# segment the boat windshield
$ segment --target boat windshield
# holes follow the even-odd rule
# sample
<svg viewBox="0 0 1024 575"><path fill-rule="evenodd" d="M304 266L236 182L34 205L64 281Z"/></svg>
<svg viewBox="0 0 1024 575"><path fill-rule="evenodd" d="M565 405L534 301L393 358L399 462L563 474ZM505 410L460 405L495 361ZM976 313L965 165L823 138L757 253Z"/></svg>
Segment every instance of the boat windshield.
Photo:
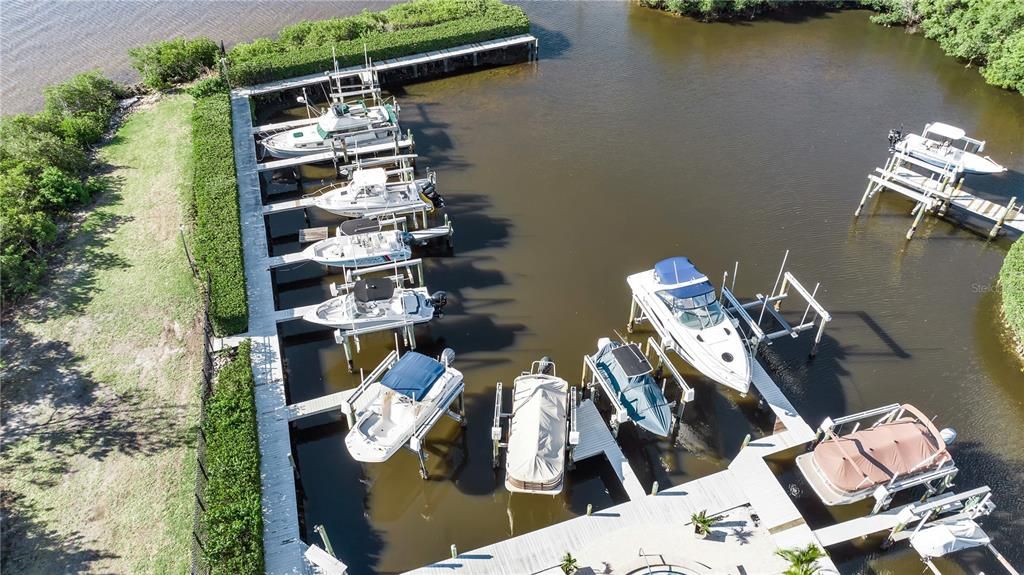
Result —
<svg viewBox="0 0 1024 575"><path fill-rule="evenodd" d="M329 135L329 134L323 127L318 124L317 125L317 132L322 139L327 139Z"/></svg>
<svg viewBox="0 0 1024 575"><path fill-rule="evenodd" d="M658 294L678 320L688 327L698 329L706 329L720 324L725 318L725 314L713 291L693 297L675 297L667 291L663 291Z"/></svg>

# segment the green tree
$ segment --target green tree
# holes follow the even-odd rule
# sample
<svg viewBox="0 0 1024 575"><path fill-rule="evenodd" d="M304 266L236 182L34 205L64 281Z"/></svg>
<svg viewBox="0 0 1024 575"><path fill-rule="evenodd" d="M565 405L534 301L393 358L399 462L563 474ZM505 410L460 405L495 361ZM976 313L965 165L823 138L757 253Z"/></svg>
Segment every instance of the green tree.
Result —
<svg viewBox="0 0 1024 575"><path fill-rule="evenodd" d="M129 52L133 65L142 75L144 83L154 89L164 89L173 84L190 81L198 78L203 71L212 68L216 62L219 47L206 36L192 39L179 38L157 42L130 49Z"/></svg>

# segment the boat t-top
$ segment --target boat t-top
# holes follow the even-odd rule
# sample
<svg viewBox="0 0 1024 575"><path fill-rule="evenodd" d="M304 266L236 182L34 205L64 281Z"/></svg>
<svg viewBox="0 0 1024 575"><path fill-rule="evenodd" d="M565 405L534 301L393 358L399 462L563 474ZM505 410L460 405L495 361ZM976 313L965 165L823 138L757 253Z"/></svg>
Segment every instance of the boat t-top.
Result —
<svg viewBox="0 0 1024 575"><path fill-rule="evenodd" d="M749 391L752 369L752 358L746 342L733 321L717 299L714 288L706 276L686 257L673 257L658 262L653 269L628 276L627 281L633 293L635 302L639 304L659 334L673 350L700 372L714 381L744 394Z"/></svg>
<svg viewBox="0 0 1024 575"><path fill-rule="evenodd" d="M594 367L595 376L601 380L602 387L608 391L611 401L625 411L631 421L641 428L657 436L665 437L669 435L672 424L671 408L653 374L653 368L647 358L636 343L623 343L606 338L600 338L597 344L597 352L589 358Z"/></svg>
<svg viewBox="0 0 1024 575"><path fill-rule="evenodd" d="M796 457L797 466L818 497L827 505L844 505L871 497L879 486L885 486L895 492L922 475L954 467L954 462L946 447L956 435L952 430L939 431L926 416L909 404L890 406L834 420L826 419L821 428L826 436L811 452ZM835 432L836 424L857 423L850 433L839 435ZM861 427L859 422L871 418L878 418L871 425Z"/></svg>
<svg viewBox="0 0 1024 575"><path fill-rule="evenodd" d="M281 158L289 158L330 151L333 145L340 150L343 145L350 149L377 142L383 139L393 137L393 132L398 130L398 112L397 105L387 104L376 106L368 106L362 102L353 104L338 102L331 105L326 112L308 125L267 136L260 141L266 152L273 156Z"/></svg>
<svg viewBox="0 0 1024 575"><path fill-rule="evenodd" d="M345 286L346 292L318 305L303 315L304 320L325 326L350 330L383 329L393 326L413 325L428 322L447 302L446 293L440 292L430 295L425 287L407 288L396 287L394 281L388 278L372 278L359 280Z"/></svg>
<svg viewBox="0 0 1024 575"><path fill-rule="evenodd" d="M569 436L568 420L569 384L555 375L555 364L545 358L533 363L529 372L524 372L514 380L513 402L507 447L505 487L511 492L554 495L562 492Z"/></svg>
<svg viewBox="0 0 1024 575"><path fill-rule="evenodd" d="M378 380L369 381L359 386L349 400L349 405L365 405L363 409L355 413L356 422L344 440L347 450L357 462L382 462L388 459L406 443L421 426L445 411L464 386L462 373L450 366L454 353L448 348L442 353L440 361L412 351L406 353Z"/></svg>
<svg viewBox="0 0 1024 575"><path fill-rule="evenodd" d="M341 222L338 235L314 243L303 250L304 259L328 266L350 268L379 265L406 260L411 258L413 235L399 230L384 230L378 221L367 219L354 219Z"/></svg>
<svg viewBox="0 0 1024 575"><path fill-rule="evenodd" d="M376 217L382 215L422 210L430 211L444 206L444 201L437 192L433 172L429 178L423 178L408 182L388 182L388 176L385 168L362 168L354 171L349 182L325 188L320 195L313 197L313 205L328 212L353 218Z"/></svg>
<svg viewBox="0 0 1024 575"><path fill-rule="evenodd" d="M963 129L940 122L926 124L921 134L910 134L905 136L899 131L890 132L890 141L892 148L920 160L945 169L972 174L991 174L1004 172L1006 168L993 161L990 157L981 155L986 142L967 137Z"/></svg>

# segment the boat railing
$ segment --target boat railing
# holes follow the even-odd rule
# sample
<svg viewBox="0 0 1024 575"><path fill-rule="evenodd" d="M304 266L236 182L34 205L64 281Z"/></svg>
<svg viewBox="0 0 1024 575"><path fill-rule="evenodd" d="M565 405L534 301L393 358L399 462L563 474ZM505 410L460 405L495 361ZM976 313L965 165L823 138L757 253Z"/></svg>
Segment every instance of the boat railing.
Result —
<svg viewBox="0 0 1024 575"><path fill-rule="evenodd" d="M360 384L347 399L342 405L342 410L349 422L351 428L356 404L359 399L369 388L373 384L379 380L387 370L391 368L399 359L399 354L397 350L393 350L384 358L385 359L372 370L368 376L362 378Z"/></svg>
<svg viewBox="0 0 1024 575"><path fill-rule="evenodd" d="M841 430L844 425L853 423L855 427L847 433L852 433L856 432L864 421L869 419L878 418L876 422L872 423L871 428L883 422L892 420L894 415L898 413L901 408L901 404L892 404L836 418L826 417L819 426L816 442L827 437L838 438L837 430Z"/></svg>

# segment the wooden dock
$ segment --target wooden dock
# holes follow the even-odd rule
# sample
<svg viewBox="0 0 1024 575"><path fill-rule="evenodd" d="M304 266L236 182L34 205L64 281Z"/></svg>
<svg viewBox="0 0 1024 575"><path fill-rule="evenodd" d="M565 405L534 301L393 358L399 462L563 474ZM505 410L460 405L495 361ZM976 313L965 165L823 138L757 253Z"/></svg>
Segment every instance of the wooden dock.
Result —
<svg viewBox="0 0 1024 575"><path fill-rule="evenodd" d="M580 443L572 450L572 461L578 462L597 455L604 455L612 467L622 484L631 500L637 500L646 496L646 492L630 466L615 439L610 432L593 402L589 399L581 402L577 409L577 428L580 438Z"/></svg>
<svg viewBox="0 0 1024 575"><path fill-rule="evenodd" d="M309 400L289 405L286 408L288 420L290 422L320 414L335 411L341 414L341 406L351 397L355 390L349 389Z"/></svg>
<svg viewBox="0 0 1024 575"><path fill-rule="evenodd" d="M263 172L325 162L332 162L340 159L346 163L351 159L363 156L385 153L390 153L396 156L401 155L403 151L412 149L414 141L410 134L404 137L384 138L379 142L345 149L341 148L330 151L290 158L269 161L257 164L257 171Z"/></svg>
<svg viewBox="0 0 1024 575"><path fill-rule="evenodd" d="M539 43L536 37L528 34L509 37L468 44L456 47L402 57L384 60L372 64L372 68L379 73L439 62L443 63L454 58L469 56L477 57L484 53L532 44L531 59L536 58ZM343 68L336 72L330 71L260 84L236 90L239 95L251 97L290 89L294 89L332 81L336 78L350 76L365 68L361 65Z"/></svg>
<svg viewBox="0 0 1024 575"><path fill-rule="evenodd" d="M267 263L267 237L262 209L259 179L256 167L255 145L250 135L251 117L249 101L246 96L232 95L233 140L240 206L242 239L249 310L248 333L252 348L251 360L255 385L255 399L260 456L261 500L265 570L270 574L305 574L309 571L303 555L305 551L300 535L288 419L282 415L286 403L285 386L275 315L273 289Z"/></svg>
<svg viewBox="0 0 1024 575"><path fill-rule="evenodd" d="M915 202L913 223L906 235L907 240L912 238L925 213L929 212L939 217L945 217L950 214L950 208L954 208L962 215L974 218L990 226L989 237L994 238L1004 229L1019 234L1024 233L1024 203L1019 203L1014 196L1005 206L982 198L963 190L963 175L955 170L938 167L898 152L892 152L884 167L875 169L868 177L869 182L854 217L859 216L868 200L877 193L884 191L895 192Z"/></svg>

